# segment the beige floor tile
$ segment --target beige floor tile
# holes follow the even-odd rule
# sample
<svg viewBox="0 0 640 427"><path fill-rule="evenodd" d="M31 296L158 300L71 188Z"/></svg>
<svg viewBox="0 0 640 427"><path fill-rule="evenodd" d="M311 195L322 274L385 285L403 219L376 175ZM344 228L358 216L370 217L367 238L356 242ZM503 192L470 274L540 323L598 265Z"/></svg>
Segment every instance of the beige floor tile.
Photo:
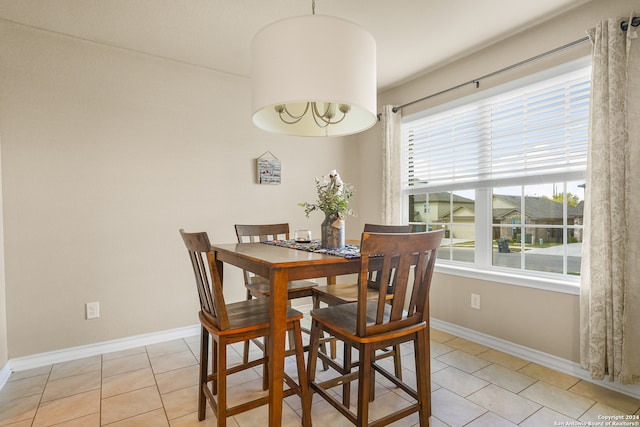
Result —
<svg viewBox="0 0 640 427"><path fill-rule="evenodd" d="M84 393L78 394L47 402L42 403L39 407L34 420L33 427L49 426L77 419L88 415L95 414L100 412L100 390L93 390Z"/></svg>
<svg viewBox="0 0 640 427"><path fill-rule="evenodd" d="M538 404L500 387L492 384L467 397L469 400L510 421L517 424L523 421L542 407Z"/></svg>
<svg viewBox="0 0 640 427"><path fill-rule="evenodd" d="M487 361L459 350L455 350L438 357L437 359L449 365L457 368L468 373L473 373L491 364Z"/></svg>
<svg viewBox="0 0 640 427"><path fill-rule="evenodd" d="M236 386L227 388L227 405L232 406L267 395L269 392L262 389L262 379L257 379Z"/></svg>
<svg viewBox="0 0 640 427"><path fill-rule="evenodd" d="M586 424L593 423L590 425L598 425L597 423L603 421L603 416L620 417L617 421L629 421L624 419L625 416L630 415L628 412L615 408L607 406L601 403L597 402L584 414L578 419Z"/></svg>
<svg viewBox="0 0 640 427"><path fill-rule="evenodd" d="M9 382L21 380L27 378L44 375L49 375L51 371L52 366L50 364L46 366L20 371L13 372L7 381Z"/></svg>
<svg viewBox="0 0 640 427"><path fill-rule="evenodd" d="M123 357L142 353L146 353L146 349L143 345L143 347L137 347L129 349L107 353L103 354L103 361L111 360Z"/></svg>
<svg viewBox="0 0 640 427"><path fill-rule="evenodd" d="M432 358L436 358L444 354L454 351L454 348L451 347L445 344L434 341L433 340L430 344L430 354Z"/></svg>
<svg viewBox="0 0 640 427"><path fill-rule="evenodd" d="M446 345L465 352L466 353L476 356L489 350L489 348L483 345L472 342L465 339L459 338L454 338L454 339L447 341Z"/></svg>
<svg viewBox="0 0 640 427"><path fill-rule="evenodd" d="M139 353L125 356L118 358L108 360L103 363L102 372L103 378L150 367L149 359L146 353Z"/></svg>
<svg viewBox="0 0 640 427"><path fill-rule="evenodd" d="M408 395L401 391L386 379L379 375L376 378L374 394L375 394L375 401L379 403L384 402L385 396L393 391L398 391L398 394L402 395L405 399L413 401L413 399ZM350 397L353 406L358 402L358 380L351 382ZM337 397L338 400L342 400L343 390L342 386L338 386L330 389L330 393Z"/></svg>
<svg viewBox="0 0 640 427"><path fill-rule="evenodd" d="M198 385L199 379L199 365L193 365L170 371L156 375L156 380L158 388L161 394L163 394L182 388L195 385Z"/></svg>
<svg viewBox="0 0 640 427"><path fill-rule="evenodd" d="M152 369L157 376L157 374L197 364L197 361L191 352L189 350L180 352L173 353L156 357L150 358Z"/></svg>
<svg viewBox="0 0 640 427"><path fill-rule="evenodd" d="M622 411L626 414L632 414L640 408L640 400L620 393L587 381L580 381L568 390L572 392L592 400L600 402L611 407L616 408Z"/></svg>
<svg viewBox="0 0 640 427"><path fill-rule="evenodd" d="M262 378L262 367L256 367L258 368L244 370L227 376L227 386L231 387Z"/></svg>
<svg viewBox="0 0 640 427"><path fill-rule="evenodd" d="M539 381L520 393L521 396L575 419L577 419L589 409L595 402L561 388Z"/></svg>
<svg viewBox="0 0 640 427"><path fill-rule="evenodd" d="M491 412L487 412L481 416L465 426L468 427L517 427L517 425L503 418L498 415Z"/></svg>
<svg viewBox="0 0 640 427"><path fill-rule="evenodd" d="M400 391L396 394L395 390L380 396L376 396L376 400L369 405L369 420L377 420L392 413L407 407L416 402L414 399L408 400L409 396ZM402 419L400 425L409 426L419 423L419 417L418 413L414 413Z"/></svg>
<svg viewBox="0 0 640 427"><path fill-rule="evenodd" d="M217 420L213 412L209 406L207 406L205 417L204 421L199 421L197 412L194 412L181 417L169 420L170 427L217 427ZM239 427L235 420L233 416L227 419L227 427Z"/></svg>
<svg viewBox="0 0 640 427"><path fill-rule="evenodd" d="M31 396L20 398L3 403L0 403L0 426L8 425L12 423L16 423L21 421L33 419L36 414L41 395L34 395Z"/></svg>
<svg viewBox="0 0 640 427"><path fill-rule="evenodd" d="M521 423L520 424L521 427L530 427L553 426L566 426L573 425L570 423L576 423L578 422L574 419L545 407L542 407L541 409L533 414Z"/></svg>
<svg viewBox="0 0 640 427"><path fill-rule="evenodd" d="M154 358L180 352L188 351L189 347L183 339L174 340L160 343L158 343L146 346L147 352L150 358Z"/></svg>
<svg viewBox="0 0 640 427"><path fill-rule="evenodd" d="M153 386L107 398L102 400L102 417L101 422L103 425L129 418L155 410L162 408L162 401L158 392L157 387Z"/></svg>
<svg viewBox="0 0 640 427"><path fill-rule="evenodd" d="M491 349L478 355L481 358L496 364L512 370L517 370L522 368L530 363L530 362L497 350Z"/></svg>
<svg viewBox="0 0 640 427"><path fill-rule="evenodd" d="M474 373L475 376L504 388L517 394L537 381L537 380L520 373L496 364L492 364Z"/></svg>
<svg viewBox="0 0 640 427"><path fill-rule="evenodd" d="M457 338L457 337L453 335L443 331L432 328L430 328L430 339L437 342L442 343L446 342L453 339Z"/></svg>
<svg viewBox="0 0 640 427"><path fill-rule="evenodd" d="M448 390L442 388L432 393L432 412L433 416L444 422L448 425L454 427L466 425L473 420L479 417L487 411L486 409Z"/></svg>
<svg viewBox="0 0 640 427"><path fill-rule="evenodd" d="M517 371L521 373L540 380L560 388L568 389L579 381L579 379L574 377L534 363L530 363Z"/></svg>
<svg viewBox="0 0 640 427"><path fill-rule="evenodd" d="M181 417L197 411L198 395L198 385L186 387L161 395L161 396L168 420Z"/></svg>
<svg viewBox="0 0 640 427"><path fill-rule="evenodd" d="M120 394L152 386L156 384L156 380L150 367L145 368L107 377L103 379L102 386L102 399Z"/></svg>
<svg viewBox="0 0 640 427"><path fill-rule="evenodd" d="M56 380L49 381L47 384L42 397L42 401L45 402L93 390L99 389L101 385L101 378L100 371L93 371L87 373L63 378Z"/></svg>
<svg viewBox="0 0 640 427"><path fill-rule="evenodd" d="M101 370L102 359L100 355L67 362L65 362L53 365L49 380L54 380L62 378Z"/></svg>
<svg viewBox="0 0 640 427"><path fill-rule="evenodd" d="M100 427L100 413L95 413L89 415L74 419L64 422L55 425L55 427Z"/></svg>
<svg viewBox="0 0 640 427"><path fill-rule="evenodd" d="M153 411L152 411L118 421L107 426L111 427L168 427L169 425L167 418L163 409L158 409Z"/></svg>
<svg viewBox="0 0 640 427"><path fill-rule="evenodd" d="M430 365L430 369L432 374L448 367L450 366L446 364L437 359L432 359Z"/></svg>
<svg viewBox="0 0 640 427"><path fill-rule="evenodd" d="M269 410L268 405L263 405L263 406L235 415L234 418L239 427L251 427L267 425ZM286 405L283 405L281 427L301 427L302 425L300 416L291 408ZM319 427L324 424L318 424Z"/></svg>
<svg viewBox="0 0 640 427"><path fill-rule="evenodd" d="M433 374L431 380L441 386L461 396L465 397L490 384L486 381L453 367L448 367Z"/></svg>
<svg viewBox="0 0 640 427"><path fill-rule="evenodd" d="M430 427L450 427L450 426L437 418L433 416L430 419Z"/></svg>
<svg viewBox="0 0 640 427"><path fill-rule="evenodd" d="M33 395L41 395L43 392L48 379L48 374L31 377L27 377L19 380L9 381L7 382L0 392L0 404L12 400Z"/></svg>
<svg viewBox="0 0 640 427"><path fill-rule="evenodd" d="M8 425L5 426L8 427L31 427L32 425L32 419L27 419L29 420L21 421L16 423L12 423Z"/></svg>
<svg viewBox="0 0 640 427"><path fill-rule="evenodd" d="M69 362L13 373L0 393L0 427L17 427L53 425L65 427L96 427L107 422L112 426L141 426L204 427L216 425L216 418L207 406L207 419L200 423L197 419L197 396L199 336L195 335L184 339L125 350ZM431 350L432 392L433 414L430 427L468 426L512 426L521 418L520 427L534 427L601 421L602 415L621 415L640 414L640 401L591 383L436 330L432 330ZM258 367L229 377L227 394L231 406L268 393L262 389L262 368ZM370 407L371 420L414 400L381 375L376 375L376 399ZM315 393L313 397L312 414L314 425L335 427L352 426L349 421ZM246 427L265 424L269 407L263 407L227 419L228 427ZM284 426L301 426L301 403L298 396L290 396L284 400ZM402 347L404 380L413 388L416 384L413 344L404 343ZM240 363L243 344L238 343L229 347L228 356L229 366ZM391 425L397 427L418 427L418 414L414 414ZM286 360L284 370L296 377L296 367L293 360ZM316 379L327 379L336 372L324 372L319 365ZM357 382L353 382L351 391L352 409L357 401ZM252 344L251 358L261 358L261 352ZM392 371L392 358L379 362ZM339 399L342 391L340 386L329 391ZM339 343L339 361L342 356L342 343Z"/></svg>

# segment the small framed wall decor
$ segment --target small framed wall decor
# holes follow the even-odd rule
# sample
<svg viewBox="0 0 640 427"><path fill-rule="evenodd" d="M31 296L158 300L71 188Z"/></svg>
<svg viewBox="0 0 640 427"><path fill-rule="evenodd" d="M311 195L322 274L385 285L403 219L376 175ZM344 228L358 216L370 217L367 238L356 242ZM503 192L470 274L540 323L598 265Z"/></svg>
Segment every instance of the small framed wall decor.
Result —
<svg viewBox="0 0 640 427"><path fill-rule="evenodd" d="M257 173L257 183L262 184L281 184L281 162L269 150L256 159Z"/></svg>

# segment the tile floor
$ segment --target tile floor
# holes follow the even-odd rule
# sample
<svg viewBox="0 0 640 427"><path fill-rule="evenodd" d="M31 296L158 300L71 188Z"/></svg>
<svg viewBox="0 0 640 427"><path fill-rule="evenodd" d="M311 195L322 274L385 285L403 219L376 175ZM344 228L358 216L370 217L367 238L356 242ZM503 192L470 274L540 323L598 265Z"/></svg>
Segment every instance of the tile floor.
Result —
<svg viewBox="0 0 640 427"><path fill-rule="evenodd" d="M0 426L22 427L27 426L170 426L215 426L215 416L209 411L204 422L197 422L197 382L199 337L194 337L13 373L0 394ZM433 329L431 346L432 358L432 426L532 426L587 425L591 421L602 421L598 416L640 414L640 401L578 379L448 334ZM372 406L372 418L381 417L386 408L407 404L406 396L378 375L377 379L376 404ZM261 393L260 368L231 376L229 383L229 399L243 398L250 394ZM352 425L316 394L312 411L313 425L339 427ZM230 427L263 426L269 409L265 406L227 419ZM283 411L283 426L300 426L300 401L295 395L286 399ZM411 346L404 345L403 366L405 378L415 384L414 365ZM393 425L402 426L416 426L419 420L416 414ZM230 351L230 364L240 361L241 344ZM295 373L295 364L287 362L287 372Z"/></svg>

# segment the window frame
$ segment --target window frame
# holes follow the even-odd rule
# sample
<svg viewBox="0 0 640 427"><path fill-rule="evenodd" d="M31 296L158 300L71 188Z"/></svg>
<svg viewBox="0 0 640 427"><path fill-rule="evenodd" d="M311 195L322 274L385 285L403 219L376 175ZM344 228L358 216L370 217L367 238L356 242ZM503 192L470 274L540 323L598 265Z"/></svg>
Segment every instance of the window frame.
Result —
<svg viewBox="0 0 640 427"><path fill-rule="evenodd" d="M402 166L402 218L409 218L409 196L419 194L442 192L454 193L461 190L475 190L475 246L473 263L438 259L435 271L441 273L476 279L570 294L579 295L580 289L580 276L573 276L566 274L566 256L563 261L563 273L550 273L522 268L516 269L493 265L493 237L492 189L506 185L504 180L493 180L478 182L466 182L428 186L407 186L404 182L404 178L407 174L408 163L403 157ZM485 91L424 110L403 118L403 124L424 117L453 109L503 93L588 67L591 63L589 56L527 77L515 80ZM586 170L552 173L547 175L525 176L509 180L509 186L519 186L546 183L559 183L584 180L586 176ZM568 226L565 206L563 216L563 235ZM567 242L565 238L563 244L566 248Z"/></svg>

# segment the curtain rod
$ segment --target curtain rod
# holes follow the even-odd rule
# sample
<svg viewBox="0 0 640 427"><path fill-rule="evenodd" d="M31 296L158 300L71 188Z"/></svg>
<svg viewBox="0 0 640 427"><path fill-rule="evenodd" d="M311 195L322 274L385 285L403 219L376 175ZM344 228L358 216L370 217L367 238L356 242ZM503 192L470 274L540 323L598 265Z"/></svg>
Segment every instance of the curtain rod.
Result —
<svg viewBox="0 0 640 427"><path fill-rule="evenodd" d="M545 57L579 45L589 40L588 36L580 39L527 59L490 73L469 81L460 84L441 91L412 101L395 107L392 110L395 114L403 108L426 100L460 88L470 84L475 84L478 89L481 80L510 70L521 66ZM635 17L631 24L637 27L636 19Z"/></svg>

